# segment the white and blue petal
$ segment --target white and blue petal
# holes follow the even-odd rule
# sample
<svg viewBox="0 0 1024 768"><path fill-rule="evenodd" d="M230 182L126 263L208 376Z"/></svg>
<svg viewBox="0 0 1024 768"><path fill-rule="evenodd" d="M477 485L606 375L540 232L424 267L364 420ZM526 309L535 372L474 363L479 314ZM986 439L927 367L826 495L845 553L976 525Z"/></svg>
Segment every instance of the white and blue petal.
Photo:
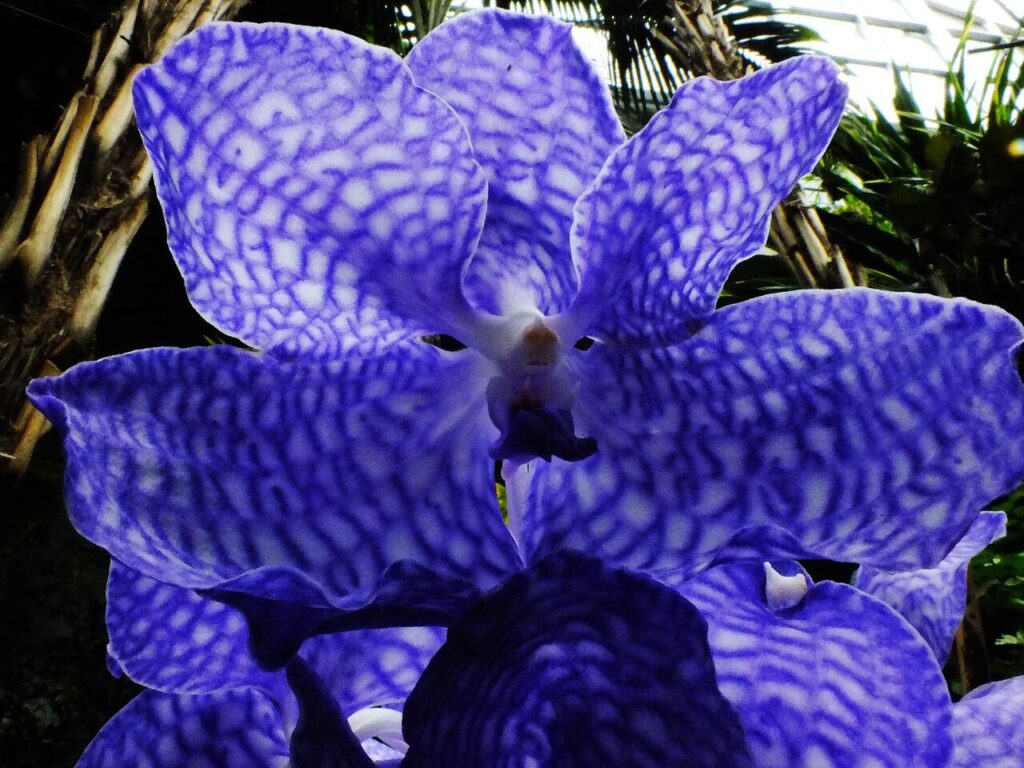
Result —
<svg viewBox="0 0 1024 768"><path fill-rule="evenodd" d="M77 768L117 768L128 765L165 768L290 768L288 742L279 713L271 700L255 688L242 688L216 693L178 696L152 691L141 693L105 725L90 744L77 764Z"/></svg>
<svg viewBox="0 0 1024 768"><path fill-rule="evenodd" d="M740 80L721 82L702 77L683 85L669 106L609 159L595 183L578 201L572 231L572 252L581 273L581 289L570 320L576 338L585 334L634 346L676 342L692 334L695 322L710 314L732 266L761 249L767 237L770 213L824 152L844 109L847 89L838 79L838 67L828 59L807 56L768 67Z"/></svg>
<svg viewBox="0 0 1024 768"><path fill-rule="evenodd" d="M424 583L416 593L427 602L447 600L441 585L461 584L470 591L491 586L520 564L515 545L497 512L488 447L493 437L482 396L466 396L474 377L473 360L420 344L384 356L322 365L283 362L227 347L192 350L156 349L79 366L60 377L36 381L29 392L35 403L63 429L68 456L67 493L69 513L78 530L127 565L148 577L195 589L219 588L280 600L309 600L312 606L358 608L382 593L393 606L404 598L398 584L407 578ZM438 592L433 595L426 581L436 575Z"/></svg>
<svg viewBox="0 0 1024 768"><path fill-rule="evenodd" d="M384 569L374 590L339 599L325 592L320 585L292 569L266 568L251 571L213 588L202 590L202 595L222 602L241 611L249 624L249 649L261 667L275 669L282 668L309 638L368 628L446 626L458 618L481 593L480 585L466 578L454 577L438 569L403 561Z"/></svg>
<svg viewBox="0 0 1024 768"><path fill-rule="evenodd" d="M291 768L360 768L364 766L397 764L406 747L401 729L402 717L401 709L427 663L443 642L444 631L435 627L411 627L350 632L312 639L303 649L301 656L289 660L285 673L297 703L298 717L291 735Z"/></svg>
<svg viewBox="0 0 1024 768"><path fill-rule="evenodd" d="M859 568L854 581L855 586L885 602L906 618L928 642L940 664L944 664L949 654L955 633L962 620L966 606L967 588L967 572L971 559L995 540L1006 534L1006 515L1001 512L982 512L964 536L941 562L934 567L898 572L888 572L865 566Z"/></svg>
<svg viewBox="0 0 1024 768"><path fill-rule="evenodd" d="M195 307L216 326L256 347L281 353L332 356L354 346L380 347L413 334L457 331L471 314L461 292L461 271L479 236L486 206L486 182L458 117L444 102L415 85L407 68L393 52L339 32L277 24L209 24L192 33L135 78L134 91L137 122L153 163L157 188L167 224L169 242Z"/></svg>
<svg viewBox="0 0 1024 768"><path fill-rule="evenodd" d="M238 685L211 692L177 695L150 690L140 695L102 729L79 762L79 768L113 768L127 764L166 768L234 768L319 768L358 768L373 765L354 736L347 719L362 708L389 705L400 708L432 654L443 641L443 631L436 628L402 628L351 632L312 639L285 672L269 673L255 671L251 660L241 648L233 661L240 667L233 679ZM199 619L175 620L149 635L156 652L172 652L179 661L189 651L198 665L204 659L200 645L233 641L231 623L210 621L211 613L193 601L179 601L178 616L192 611L207 621L210 637L197 638L192 634ZM194 687L225 683L223 672L213 668L204 682L203 669L189 671ZM137 593L140 600L167 603L166 594L150 587ZM151 631L156 625L156 618L146 622ZM244 669L253 674L245 681ZM183 588L163 587L181 593Z"/></svg>
<svg viewBox="0 0 1024 768"><path fill-rule="evenodd" d="M422 672L444 641L445 630L438 627L388 627L379 629L359 630L311 638L302 648L301 655L330 689L334 698L348 715L366 707L388 706L400 709L416 684Z"/></svg>
<svg viewBox="0 0 1024 768"><path fill-rule="evenodd" d="M109 635L108 654L113 664L131 679L151 689L176 693L208 693L246 686L259 688L272 697L280 692L280 675L261 670L249 653L247 628L244 616L234 608L197 594L194 590L165 583L145 576L113 560L107 587L106 623Z"/></svg>
<svg viewBox="0 0 1024 768"><path fill-rule="evenodd" d="M569 233L575 201L596 177L605 160L625 139L606 87L571 38L571 26L544 16L527 16L495 10L460 14L426 36L406 58L417 82L449 103L466 123L476 159L484 168L488 181L487 219L478 249L468 267L464 282L467 294L476 305L498 315L532 308L549 315L566 310L577 292L577 276L569 250Z"/></svg>
<svg viewBox="0 0 1024 768"><path fill-rule="evenodd" d="M579 463L530 464L523 541L530 558L570 546L663 576L691 574L732 547L753 558L819 556L897 571L932 566L943 558L987 503L1012 488L1024 473L1024 389L1013 359L1022 337L1021 324L1002 311L961 300L855 289L839 292L806 291L760 298L717 311L694 337L677 347L639 351L598 344L577 356L581 382L575 409L579 430L597 440L597 454Z"/></svg>
<svg viewBox="0 0 1024 768"><path fill-rule="evenodd" d="M1019 768L1024 762L1024 676L989 684L975 689L953 706L954 757L951 768Z"/></svg>
<svg viewBox="0 0 1024 768"><path fill-rule="evenodd" d="M705 622L691 605L672 590L638 574L617 570L580 553L562 552L536 564L481 600L450 630L446 643L428 666L405 706L403 728L409 747L403 767L428 766L628 766L635 768L674 766L737 768L753 765L734 711L719 694L705 636Z"/></svg>
<svg viewBox="0 0 1024 768"><path fill-rule="evenodd" d="M784 601L783 607L772 608L762 564L734 564L711 569L679 589L700 610L710 625L708 636L721 689L738 711L758 768L871 765L880 768L941 768L950 764L952 707L941 670L923 639L890 607L848 585L826 582L811 586L802 599Z"/></svg>
<svg viewBox="0 0 1024 768"><path fill-rule="evenodd" d="M272 697L279 706L288 709L281 673L262 670L252 654L244 615L236 609L186 588L163 583L143 576L114 560L108 585L107 626L110 637L109 654L117 669L145 687L173 693L208 693L240 687L257 687ZM444 639L444 630L437 627L391 627L343 632L313 637L302 645L301 655L331 689L335 698L346 712L382 705L401 706L427 663Z"/></svg>

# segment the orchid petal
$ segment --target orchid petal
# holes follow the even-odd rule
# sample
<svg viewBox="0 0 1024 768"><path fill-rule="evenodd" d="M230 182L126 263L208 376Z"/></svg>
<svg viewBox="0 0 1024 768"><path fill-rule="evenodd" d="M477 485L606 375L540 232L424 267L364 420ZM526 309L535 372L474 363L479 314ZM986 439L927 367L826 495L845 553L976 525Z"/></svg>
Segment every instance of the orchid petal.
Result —
<svg viewBox="0 0 1024 768"><path fill-rule="evenodd" d="M244 688L208 694L176 696L147 690L138 696L108 722L90 744L77 764L77 768L114 768L118 766L135 765L153 768L289 768L288 746L282 723L272 702L255 689Z"/></svg>
<svg viewBox="0 0 1024 768"><path fill-rule="evenodd" d="M702 331L678 347L634 352L599 343L576 359L582 379L575 410L580 432L597 440L598 454L574 465L532 463L532 486L525 501L523 546L531 559L570 546L632 567L685 577L721 556L732 542L745 544L745 556L818 556L898 571L930 566L942 559L990 499L1012 489L1024 472L1024 389L1012 357L1022 338L1021 324L1002 311L961 300L853 289L840 292L809 291L764 297L725 308L713 314Z"/></svg>
<svg viewBox="0 0 1024 768"><path fill-rule="evenodd" d="M973 690L953 707L954 768L1017 768L1024 763L1024 718L1020 717L1024 709L1024 676L989 684Z"/></svg>
<svg viewBox="0 0 1024 768"><path fill-rule="evenodd" d="M966 534L940 563L932 568L891 573L864 566L859 569L854 582L855 586L888 604L908 620L929 644L940 664L944 664L949 654L955 633L964 615L967 593L967 570L971 559L995 540L1006 534L1006 515L1000 512L983 512L975 521Z"/></svg>
<svg viewBox="0 0 1024 768"><path fill-rule="evenodd" d="M226 605L200 596L192 590L151 579L114 560L111 565L108 583L106 621L110 636L109 655L119 668L133 680L149 688L172 693L209 693L246 686L259 688L273 698L280 692L280 676L260 670L248 652L248 630L242 614Z"/></svg>
<svg viewBox="0 0 1024 768"><path fill-rule="evenodd" d="M390 565L380 576L375 590L338 601L327 594L314 582L291 570L274 568L251 571L212 589L203 590L203 594L233 607L242 612L249 624L250 650L261 667L271 669L282 668L309 638L369 628L447 626L457 619L482 593L478 584L404 561Z"/></svg>
<svg viewBox="0 0 1024 768"><path fill-rule="evenodd" d="M462 266L473 251L484 217L487 186L460 121L447 104L414 84L410 72L393 52L336 31L275 24L207 24L185 38L157 63L140 72L133 85L137 121L151 159L171 245L194 306L211 322L259 349L333 357L356 345L380 347L409 335L456 331L471 315L460 288Z"/></svg>
<svg viewBox="0 0 1024 768"><path fill-rule="evenodd" d="M289 661L287 683L283 672L271 674L257 668L244 645L244 621L237 612L186 589L157 583L115 562L112 570L109 617L112 640L129 675L141 671L152 681L171 686L190 685L194 690L223 688L201 696L165 697L160 707L177 707L185 718L190 716L188 701L219 703L217 696L232 693L269 700L276 718L271 728L258 726L280 743L291 733L291 768L307 768L320 765L347 768L368 764L359 743L344 738L351 730L340 715L383 704L401 707L432 655L443 642L443 629L424 627L355 631L314 638L303 647L301 657ZM126 715L108 728L93 750L91 766L108 765L109 756L119 749L118 740L147 738L137 716ZM204 753L194 740L181 742L173 765L200 765ZM159 670L159 656L163 655L169 669ZM230 655L229 669L221 662ZM215 762L217 768L235 763Z"/></svg>
<svg viewBox="0 0 1024 768"><path fill-rule="evenodd" d="M274 600L308 596L313 605L356 609L384 589L392 605L401 603L402 591L384 577L398 569L398 580L435 574L439 582L486 589L520 566L515 546L497 511L487 448L493 437L482 396L466 397L474 379L474 355L460 357L417 343L379 358L345 360L329 365L281 362L227 347L192 350L155 349L80 365L62 376L33 382L29 392L37 406L63 429L69 462L67 485L69 513L79 530L128 566L152 578L189 588L245 591Z"/></svg>
<svg viewBox="0 0 1024 768"><path fill-rule="evenodd" d="M406 60L418 84L443 98L465 120L476 157L488 176L487 219L479 247L468 268L464 283L467 294L476 305L495 314L534 308L549 316L567 308L576 294L577 280L568 245L574 202L597 175L606 158L625 138L606 87L571 38L571 26L543 16L527 16L495 10L461 14L433 31L414 47Z"/></svg>
<svg viewBox="0 0 1024 768"><path fill-rule="evenodd" d="M146 686L173 693L207 693L242 687L258 688L275 703L287 733L295 725L298 715L296 701L282 674L261 670L249 650L245 620L239 611L189 590L151 580L114 561L108 591L107 619L112 659L134 680ZM427 663L444 641L444 630L437 627L402 627L341 632L312 638L302 646L301 657L328 688L335 703L346 713L383 705L401 708Z"/></svg>
<svg viewBox="0 0 1024 768"><path fill-rule="evenodd" d="M446 631L438 627L398 627L352 631L312 638L302 648L302 655L332 692L333 697L347 714L366 707L387 705L401 708L427 665L444 641Z"/></svg>
<svg viewBox="0 0 1024 768"><path fill-rule="evenodd" d="M709 625L709 639L721 690L738 710L758 768L788 768L795 765L832 766L872 765L881 768L939 768L948 765L951 751L951 703L940 668L923 640L902 618L883 603L847 585L829 582L814 585L795 606L776 611L766 601L764 572L760 564L737 564L711 569L679 590L701 610Z"/></svg>
<svg viewBox="0 0 1024 768"><path fill-rule="evenodd" d="M515 576L474 606L449 633L447 642L430 663L406 704L403 726L409 749L402 767L527 765L592 766L719 766L733 768L752 765L735 713L718 692L701 616L675 592L637 574L610 568L596 559L564 551Z"/></svg>
<svg viewBox="0 0 1024 768"><path fill-rule="evenodd" d="M573 310L576 335L645 346L679 341L692 334L694 322L710 314L732 266L761 249L767 237L770 213L802 176L810 171L827 146L844 109L847 88L837 80L838 68L828 59L804 55L764 69L740 80L721 82L703 77L682 85L670 105L609 159L596 182L578 201L572 231L572 252L581 273L580 293Z"/></svg>

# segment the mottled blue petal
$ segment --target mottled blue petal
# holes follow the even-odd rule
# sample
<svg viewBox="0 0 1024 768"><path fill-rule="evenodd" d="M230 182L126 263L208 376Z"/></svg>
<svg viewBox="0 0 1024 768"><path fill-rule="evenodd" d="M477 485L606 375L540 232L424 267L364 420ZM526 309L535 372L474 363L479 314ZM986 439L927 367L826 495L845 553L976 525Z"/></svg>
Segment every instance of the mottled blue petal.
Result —
<svg viewBox="0 0 1024 768"><path fill-rule="evenodd" d="M922 638L887 605L847 585L827 581L811 587L802 600L792 607L776 611L766 603L764 570L760 564L735 564L709 570L680 589L700 610L708 621L710 643L721 690L738 710L758 768L790 768L794 766L873 766L877 768L939 768L948 765L951 749L951 702L939 666Z"/></svg>
<svg viewBox="0 0 1024 768"><path fill-rule="evenodd" d="M570 36L572 27L544 16L528 16L495 10L460 14L426 36L406 58L417 83L443 98L465 120L476 157L488 176L487 219L479 247L468 268L464 283L467 294L476 305L496 314L532 307L550 315L567 309L577 291L577 276L569 251L569 233L574 202L595 177L608 156L625 138L612 106L610 94Z"/></svg>
<svg viewBox="0 0 1024 768"><path fill-rule="evenodd" d="M406 704L403 730L410 747L402 768L449 766L559 766L563 768L609 766L637 768L674 766L738 768L752 765L735 713L718 692L705 638L705 624L695 609L675 592L637 574L611 568L588 556L564 551L513 577L475 606L449 632L448 639L424 673Z"/></svg>
<svg viewBox="0 0 1024 768"><path fill-rule="evenodd" d="M359 606L382 588L382 577L391 566L406 565L448 580L486 588L520 565L515 546L498 513L487 449L495 431L487 420L482 393L472 397L475 370L471 353L461 357L418 343L381 357L341 361L328 365L282 362L227 347L191 350L155 349L81 365L60 377L35 381L30 393L34 401L63 430L68 457L67 492L70 517L81 532L130 567L150 577L185 587L243 589L274 598L290 598L298 590L327 599L325 605Z"/></svg>
<svg viewBox="0 0 1024 768"><path fill-rule="evenodd" d="M136 78L134 89L137 122L153 163L157 188L167 224L169 242L195 307L215 325L261 349L332 356L361 342L378 346L416 332L455 332L470 314L460 288L462 266L472 252L485 216L486 182L458 117L443 101L414 85L410 72L394 53L336 31L275 24L209 24L192 33Z"/></svg>
<svg viewBox="0 0 1024 768"><path fill-rule="evenodd" d="M106 622L110 639L107 651L115 664L133 680L149 688L177 693L206 693L243 686L257 687L272 696L280 687L279 676L261 670L249 654L247 625L242 614L229 606L200 596L192 590L151 579L113 560L107 590Z"/></svg>
<svg viewBox="0 0 1024 768"><path fill-rule="evenodd" d="M693 332L693 323L709 314L732 267L761 248L767 238L769 214L824 152L844 109L847 88L837 80L838 68L828 59L807 56L791 59L739 80L724 83L702 77L683 85L671 103L609 160L598 179L577 204L572 232L572 250L581 274L581 289L575 308L576 334L645 345L682 340Z"/></svg>
<svg viewBox="0 0 1024 768"><path fill-rule="evenodd" d="M152 691L143 692L110 720L93 740L77 764L77 768L122 768L127 765L142 768L289 768L288 746L282 724L274 705L257 690L244 688L209 694L176 696Z"/></svg>
<svg viewBox="0 0 1024 768"><path fill-rule="evenodd" d="M164 584L140 575L115 561L108 589L107 622L111 640L109 648L114 662L137 683L175 693L206 693L242 687L258 688L275 704L286 734L295 726L299 715L298 705L283 672L272 673L260 669L250 651L245 621L239 611L185 588ZM312 638L302 646L301 657L324 684L338 707L348 716L364 708L386 705L400 709L428 662L444 640L444 630L438 627L405 627L340 632Z"/></svg>
<svg viewBox="0 0 1024 768"><path fill-rule="evenodd" d="M302 648L301 655L324 682L347 716L365 707L386 705L401 708L430 660L444 641L445 630L438 627L399 627L344 632L312 638Z"/></svg>
<svg viewBox="0 0 1024 768"><path fill-rule="evenodd" d="M817 556L903 571L940 562L989 500L1013 488L1024 472L1024 389L1013 360L1023 333L1019 322L1002 311L965 301L852 288L848 291L805 291L759 298L715 312L699 333L678 347L640 351L599 344L578 356L581 386L574 411L579 432L597 439L598 453L579 463L532 464L532 488L525 501L525 548L532 558L568 545L640 569L684 575L715 559L734 540L743 542L745 556Z"/></svg>
<svg viewBox="0 0 1024 768"><path fill-rule="evenodd" d="M953 731L954 747L953 768L1020 768L1024 763L1024 676L989 684L971 692L953 707Z"/></svg>
<svg viewBox="0 0 1024 768"><path fill-rule="evenodd" d="M249 623L250 650L261 667L273 669L282 667L310 637L367 628L449 626L482 594L480 585L470 580L449 575L404 560L385 568L373 592L361 592L347 598L337 599L328 594L316 583L291 570L276 568L257 569L202 593L242 611Z"/></svg>
<svg viewBox="0 0 1024 768"><path fill-rule="evenodd" d="M983 512L975 521L967 533L941 562L932 568L898 572L885 572L866 566L860 568L854 582L855 586L885 602L906 618L921 634L928 643L940 664L944 664L949 654L955 633L962 620L966 604L967 570L971 559L995 540L1006 534L1006 515L1000 512Z"/></svg>

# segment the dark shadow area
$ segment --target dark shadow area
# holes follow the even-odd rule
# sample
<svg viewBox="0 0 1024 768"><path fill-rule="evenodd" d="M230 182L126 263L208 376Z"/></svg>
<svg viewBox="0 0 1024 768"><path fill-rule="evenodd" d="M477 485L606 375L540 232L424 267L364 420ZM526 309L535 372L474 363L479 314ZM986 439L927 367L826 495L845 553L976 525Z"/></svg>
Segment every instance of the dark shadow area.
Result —
<svg viewBox="0 0 1024 768"><path fill-rule="evenodd" d="M61 768L71 765L107 719L131 699L139 688L129 681L112 677L106 668L105 589L110 556L77 534L65 514L62 496L64 463L59 438L53 431L39 444L33 461L21 484L0 512L0 763L10 768Z"/></svg>

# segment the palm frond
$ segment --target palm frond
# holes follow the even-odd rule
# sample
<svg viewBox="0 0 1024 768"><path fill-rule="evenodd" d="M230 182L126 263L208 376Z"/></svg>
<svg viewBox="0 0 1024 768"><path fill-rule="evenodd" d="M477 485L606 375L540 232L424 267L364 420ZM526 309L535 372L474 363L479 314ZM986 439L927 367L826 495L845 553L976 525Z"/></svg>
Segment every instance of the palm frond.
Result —
<svg viewBox="0 0 1024 768"><path fill-rule="evenodd" d="M738 2L734 0L719 0L713 4L737 45L739 55L748 63L755 65L778 62L806 52L805 43L820 40L820 36L812 29L806 26L780 20L773 6L766 2Z"/></svg>
<svg viewBox="0 0 1024 768"><path fill-rule="evenodd" d="M664 0L527 0L513 0L513 4L533 12L545 12L576 25L601 31L607 39L609 58L609 77L617 105L628 126L643 123L656 110L667 104L682 81L696 73L680 62L663 40L672 33L669 9ZM802 52L800 44L818 37L808 28L778 20L767 3L718 0L714 4L715 13L721 15L744 61L759 64L781 60Z"/></svg>
<svg viewBox="0 0 1024 768"><path fill-rule="evenodd" d="M1024 67L1013 56L1021 50L1010 45L995 59L986 81L972 87L967 84L964 63L965 51L962 43L947 71L941 114L931 117L923 115L900 74L896 73L894 102L899 120L891 121L877 111L846 116L820 171L823 185L834 202L829 212L830 228L860 262L889 274L891 287L960 295L999 305L1020 316L1024 314L1024 223L1016 212L1024 208Z"/></svg>

